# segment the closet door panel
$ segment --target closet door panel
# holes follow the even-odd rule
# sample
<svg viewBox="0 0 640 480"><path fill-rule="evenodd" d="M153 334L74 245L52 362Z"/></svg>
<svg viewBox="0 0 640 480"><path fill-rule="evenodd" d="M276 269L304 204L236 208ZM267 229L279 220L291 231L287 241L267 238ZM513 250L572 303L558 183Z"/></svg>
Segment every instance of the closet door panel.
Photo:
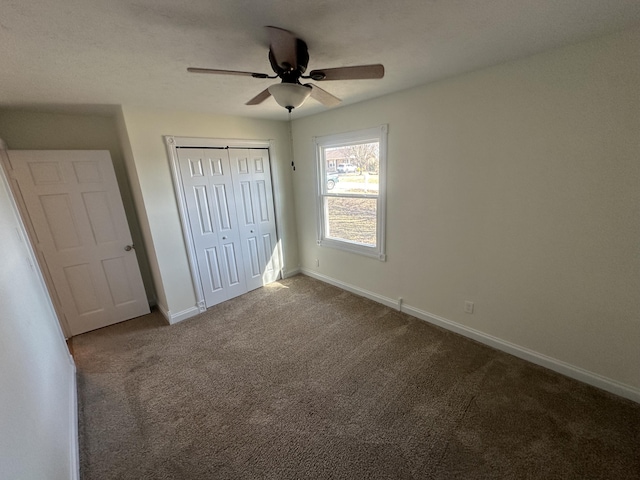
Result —
<svg viewBox="0 0 640 480"><path fill-rule="evenodd" d="M260 237L258 244L260 248L262 276L265 285L278 279L281 267L280 257L278 249L272 186L270 172L270 162L268 149L250 149L248 155L248 168L252 178L252 189L253 195L252 202L255 220Z"/></svg>
<svg viewBox="0 0 640 480"><path fill-rule="evenodd" d="M198 270L206 306L209 307L246 292L245 274L243 270L242 257L237 254L240 249L240 237L237 224L235 204L232 194L233 188L227 152L222 149L179 148L178 157L186 200L189 223L194 245Z"/></svg>
<svg viewBox="0 0 640 480"><path fill-rule="evenodd" d="M230 161L233 179L236 204L238 208L238 217L245 271L248 290L259 288L266 283L263 278L265 259L264 252L260 245L260 229L256 217L255 200L256 191L252 173L250 153L250 149L229 149Z"/></svg>

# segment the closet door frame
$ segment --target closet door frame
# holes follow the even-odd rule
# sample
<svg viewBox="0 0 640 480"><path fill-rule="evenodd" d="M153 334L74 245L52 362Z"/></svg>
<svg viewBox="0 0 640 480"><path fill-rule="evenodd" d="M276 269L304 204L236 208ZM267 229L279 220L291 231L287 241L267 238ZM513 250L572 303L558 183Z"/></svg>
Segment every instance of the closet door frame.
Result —
<svg viewBox="0 0 640 480"><path fill-rule="evenodd" d="M257 148L268 149L270 161L270 174L273 193L277 191L276 173L277 165L274 152L274 140L221 139L177 136L167 135L163 136L168 156L183 235L196 299L196 305L200 313L206 311L206 307L203 288L199 274L193 238L191 232L185 194L179 164L177 149L181 147L202 148ZM274 211L276 227L276 237L278 253L281 260L280 269L280 277L284 278L284 267L282 245L279 232L283 231L277 211L279 206L274 193Z"/></svg>

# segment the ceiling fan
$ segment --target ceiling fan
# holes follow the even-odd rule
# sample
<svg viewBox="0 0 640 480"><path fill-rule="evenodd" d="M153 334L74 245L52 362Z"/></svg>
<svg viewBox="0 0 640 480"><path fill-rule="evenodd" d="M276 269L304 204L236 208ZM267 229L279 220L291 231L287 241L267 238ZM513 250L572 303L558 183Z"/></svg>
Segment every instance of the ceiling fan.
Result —
<svg viewBox="0 0 640 480"><path fill-rule="evenodd" d="M312 70L308 75L304 75L309 61L309 55L306 43L291 32L277 27L267 26L270 41L269 56L270 64L276 75L260 73L241 71L188 67L188 71L194 73L202 73L247 76L262 79L270 79L281 78L281 83L272 85L247 102L246 105L258 105L272 95L277 103L289 111L302 105L309 96L326 106L336 106L341 100L318 86L309 83L301 84L299 79L310 79L315 81L336 80L371 79L378 79L384 77L384 66L380 64L364 65Z"/></svg>

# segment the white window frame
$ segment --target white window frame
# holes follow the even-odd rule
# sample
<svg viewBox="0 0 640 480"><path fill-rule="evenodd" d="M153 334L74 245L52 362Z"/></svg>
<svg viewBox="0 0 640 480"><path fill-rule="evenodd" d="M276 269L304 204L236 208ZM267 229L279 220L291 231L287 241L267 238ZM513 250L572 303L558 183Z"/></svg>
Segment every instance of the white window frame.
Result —
<svg viewBox="0 0 640 480"><path fill-rule="evenodd" d="M385 244L386 220L386 169L388 125L384 124L377 127L346 133L315 137L313 140L316 152L317 182L317 245L324 247L329 247L376 258L381 261L386 261ZM327 188L326 175L326 162L324 153L325 149L369 142L379 142L379 189L377 197L376 219L376 246L369 246L325 236L325 230L327 214L324 201L326 197L375 198L375 195L362 194L330 193Z"/></svg>

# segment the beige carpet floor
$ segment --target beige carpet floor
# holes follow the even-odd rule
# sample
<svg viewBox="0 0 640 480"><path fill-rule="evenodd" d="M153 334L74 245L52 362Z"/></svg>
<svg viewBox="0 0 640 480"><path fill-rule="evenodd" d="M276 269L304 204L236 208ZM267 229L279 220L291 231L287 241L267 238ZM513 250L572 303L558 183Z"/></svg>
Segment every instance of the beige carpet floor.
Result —
<svg viewBox="0 0 640 480"><path fill-rule="evenodd" d="M169 327L157 313L72 338L69 343L78 366L81 472L83 480L132 479L640 479L640 405L588 386L310 278L298 275L214 307L199 316Z"/></svg>

